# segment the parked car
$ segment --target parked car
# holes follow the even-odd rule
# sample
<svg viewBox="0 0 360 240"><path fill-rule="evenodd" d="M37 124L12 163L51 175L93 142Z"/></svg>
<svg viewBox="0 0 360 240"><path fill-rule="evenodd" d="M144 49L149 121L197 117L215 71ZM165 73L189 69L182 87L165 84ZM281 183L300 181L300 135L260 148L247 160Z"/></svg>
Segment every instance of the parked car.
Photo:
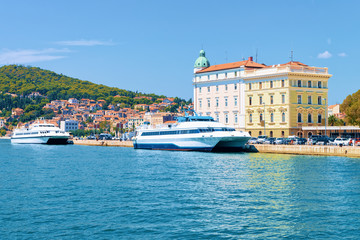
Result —
<svg viewBox="0 0 360 240"><path fill-rule="evenodd" d="M360 138L357 138L353 139L353 145L356 146L360 146Z"/></svg>
<svg viewBox="0 0 360 240"><path fill-rule="evenodd" d="M350 141L350 139L346 138L336 138L334 141L334 145L341 146L348 146Z"/></svg>
<svg viewBox="0 0 360 240"><path fill-rule="evenodd" d="M331 139L327 136L321 135L314 135L310 137L310 142L308 142L312 145L327 145L330 140Z"/></svg>
<svg viewBox="0 0 360 240"><path fill-rule="evenodd" d="M264 142L267 138L267 136L263 135L259 136L258 136L257 140L257 144L263 144Z"/></svg>
<svg viewBox="0 0 360 240"><path fill-rule="evenodd" d="M285 144L285 138L277 138L276 137L275 144Z"/></svg>
<svg viewBox="0 0 360 240"><path fill-rule="evenodd" d="M307 143L307 139L303 138L296 138L294 144L299 145L305 145Z"/></svg>
<svg viewBox="0 0 360 240"><path fill-rule="evenodd" d="M89 140L96 140L96 137L93 135L89 136L86 138Z"/></svg>
<svg viewBox="0 0 360 240"><path fill-rule="evenodd" d="M257 138L255 137L253 137L248 140L248 144L256 144L257 142Z"/></svg>
<svg viewBox="0 0 360 240"><path fill-rule="evenodd" d="M99 140L112 140L112 135L110 134L105 133L101 133L99 136Z"/></svg>
<svg viewBox="0 0 360 240"><path fill-rule="evenodd" d="M262 143L267 144L275 144L275 142L276 138L272 137L268 138Z"/></svg>

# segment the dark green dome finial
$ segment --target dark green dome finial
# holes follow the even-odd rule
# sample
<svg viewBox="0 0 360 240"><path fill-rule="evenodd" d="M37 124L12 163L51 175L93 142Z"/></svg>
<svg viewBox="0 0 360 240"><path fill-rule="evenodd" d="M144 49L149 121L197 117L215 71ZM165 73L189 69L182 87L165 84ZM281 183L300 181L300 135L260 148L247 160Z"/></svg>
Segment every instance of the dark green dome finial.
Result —
<svg viewBox="0 0 360 240"><path fill-rule="evenodd" d="M210 66L210 62L208 60L205 56L205 51L203 50L201 50L199 56L195 62L194 67L195 68L206 68Z"/></svg>

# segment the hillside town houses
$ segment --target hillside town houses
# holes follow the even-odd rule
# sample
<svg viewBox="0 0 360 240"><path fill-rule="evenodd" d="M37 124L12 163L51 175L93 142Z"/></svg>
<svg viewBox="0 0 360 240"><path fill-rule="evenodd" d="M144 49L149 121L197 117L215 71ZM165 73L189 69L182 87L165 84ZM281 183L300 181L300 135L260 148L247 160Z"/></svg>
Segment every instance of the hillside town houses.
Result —
<svg viewBox="0 0 360 240"><path fill-rule="evenodd" d="M150 125L157 126L165 123L168 121L173 121L177 115L183 115L180 108L178 109L179 113L166 112L165 108L175 105L174 98L157 99L157 103L149 104L140 104L134 105L134 108L120 108L120 103L116 106L110 104L104 109L106 102L105 100L99 100L70 98L67 100L54 100L47 104L42 108L53 110L55 117L46 121L54 124L65 131L72 131L80 129L87 130L95 130L102 129L111 132L118 132L133 131L139 126L145 122L149 122ZM24 110L19 108L14 108L12 111L12 118L16 118L24 114ZM5 126L6 118L0 118L0 127ZM182 107L186 109L192 109L192 104ZM135 98L139 99L143 98L152 99L151 97L141 96Z"/></svg>

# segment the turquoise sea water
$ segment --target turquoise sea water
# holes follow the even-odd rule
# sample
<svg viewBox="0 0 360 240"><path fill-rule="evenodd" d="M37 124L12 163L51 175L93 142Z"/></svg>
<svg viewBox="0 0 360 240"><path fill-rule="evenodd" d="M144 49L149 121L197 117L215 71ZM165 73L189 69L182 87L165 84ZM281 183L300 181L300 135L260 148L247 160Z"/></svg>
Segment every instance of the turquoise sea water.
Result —
<svg viewBox="0 0 360 240"><path fill-rule="evenodd" d="M23 145L11 145L9 140L0 140L0 239L359 239L360 231L360 159L333 157L323 157L245 153L227 154L192 152L177 152L142 150L114 147Z"/></svg>

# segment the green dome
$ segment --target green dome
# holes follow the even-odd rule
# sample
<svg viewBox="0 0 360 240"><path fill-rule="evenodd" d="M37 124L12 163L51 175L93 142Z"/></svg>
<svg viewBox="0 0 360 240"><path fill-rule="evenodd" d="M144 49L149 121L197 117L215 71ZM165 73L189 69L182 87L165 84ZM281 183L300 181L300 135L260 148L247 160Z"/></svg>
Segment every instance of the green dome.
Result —
<svg viewBox="0 0 360 240"><path fill-rule="evenodd" d="M199 56L195 62L194 67L195 68L205 68L210 66L210 62L208 60L205 56L205 51L203 50L201 50Z"/></svg>

